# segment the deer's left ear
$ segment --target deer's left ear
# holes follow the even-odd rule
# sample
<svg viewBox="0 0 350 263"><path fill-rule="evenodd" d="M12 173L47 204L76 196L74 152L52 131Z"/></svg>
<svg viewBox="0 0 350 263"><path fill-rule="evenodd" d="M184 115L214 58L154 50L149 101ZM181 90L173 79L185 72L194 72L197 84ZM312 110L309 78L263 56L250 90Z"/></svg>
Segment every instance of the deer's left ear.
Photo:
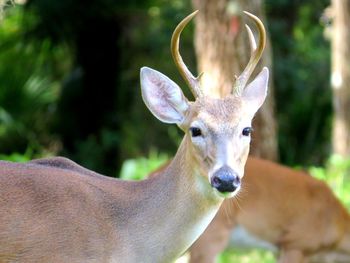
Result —
<svg viewBox="0 0 350 263"><path fill-rule="evenodd" d="M257 77L244 89L241 96L243 100L247 103L252 114L255 114L257 111L262 105L265 100L267 94L268 84L269 73L268 68L264 67Z"/></svg>
<svg viewBox="0 0 350 263"><path fill-rule="evenodd" d="M146 105L153 115L163 122L168 123L172 123L180 125L182 124L185 118L189 105L188 101L185 97L182 91L178 85L163 74L157 71L147 67L142 67L140 73L141 85L142 97Z"/></svg>

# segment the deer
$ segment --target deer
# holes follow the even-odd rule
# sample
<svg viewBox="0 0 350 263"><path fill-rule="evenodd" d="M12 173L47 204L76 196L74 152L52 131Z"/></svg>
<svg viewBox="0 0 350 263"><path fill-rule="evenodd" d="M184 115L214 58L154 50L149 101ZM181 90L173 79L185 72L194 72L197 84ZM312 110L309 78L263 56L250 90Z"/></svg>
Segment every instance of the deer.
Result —
<svg viewBox="0 0 350 263"><path fill-rule="evenodd" d="M232 229L239 225L258 238L273 244L279 249L278 263L304 263L308 262L319 263L350 262L350 216L346 209L336 197L326 183L302 171L297 171L285 166L269 161L249 156L245 168L245 175L242 180L241 191L233 198L225 200L212 222L197 241L190 247L190 263L214 263L216 257L228 244Z"/></svg>
<svg viewBox="0 0 350 263"><path fill-rule="evenodd" d="M184 253L206 228L215 215L223 201L239 192L244 172L244 166L249 152L252 119L266 98L268 86L268 69L264 68L248 85L248 81L265 48L265 29L259 18L246 12L258 28L260 39L258 46L251 46L251 57L246 67L237 80L232 93L222 98L213 98L204 94L200 87L200 79L192 74L184 63L179 50L180 34L197 12L195 11L180 22L173 32L171 43L171 52L176 66L194 96L194 101L189 101L184 95L180 87L166 76L158 71L144 66L140 71L141 93L144 103L153 115L162 122L177 125L185 134L173 159L168 166L154 177L138 181L128 181L104 176L89 170L64 157L56 157L33 160L26 163L0 162L0 262L24 262L28 263L53 262L83 262L87 263L100 262L116 262L120 263L147 262L158 263L171 262Z"/></svg>

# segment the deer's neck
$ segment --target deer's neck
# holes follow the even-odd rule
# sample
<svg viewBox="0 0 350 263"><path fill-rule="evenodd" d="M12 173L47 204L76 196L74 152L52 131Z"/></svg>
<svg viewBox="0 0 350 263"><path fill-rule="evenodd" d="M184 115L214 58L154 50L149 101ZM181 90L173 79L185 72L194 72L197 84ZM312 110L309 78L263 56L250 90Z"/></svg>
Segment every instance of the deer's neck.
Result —
<svg viewBox="0 0 350 263"><path fill-rule="evenodd" d="M173 160L166 169L154 177L139 183L133 190L140 200L133 200L140 205L132 206L129 211L124 211L124 220L127 220L127 229L122 230L127 238L125 241L132 245L134 250L128 252L128 255L134 254L136 262L140 262L141 257L145 262L170 262L174 260L184 252L199 236L205 229L216 213L222 201L214 192L209 183L207 177L200 174L200 170L191 159L189 154L186 150L186 144L188 143L185 138ZM128 262L133 262L130 258Z"/></svg>

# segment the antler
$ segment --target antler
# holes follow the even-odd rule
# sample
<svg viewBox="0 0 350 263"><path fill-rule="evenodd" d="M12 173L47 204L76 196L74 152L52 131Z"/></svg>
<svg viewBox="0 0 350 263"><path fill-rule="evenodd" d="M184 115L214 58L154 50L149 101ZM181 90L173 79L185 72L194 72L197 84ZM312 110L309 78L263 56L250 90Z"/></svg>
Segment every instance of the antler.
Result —
<svg viewBox="0 0 350 263"><path fill-rule="evenodd" d="M201 76L201 73L198 77L194 77L187 67L186 66L179 52L179 41L181 33L190 20L197 14L198 10L196 10L181 21L175 29L172 36L171 43L171 51L173 58L174 61L181 75L186 82L189 87L195 98L202 96L203 96L203 94L200 88L200 85L199 80Z"/></svg>
<svg viewBox="0 0 350 263"><path fill-rule="evenodd" d="M258 29L259 33L259 44L257 48L256 43L253 33L247 24L246 27L249 37L251 52L251 56L248 63L246 67L239 77L236 80L233 91L237 94L241 94L247 83L251 75L259 61L262 55L263 51L265 47L266 39L266 34L264 26L260 19L254 15L248 12L244 11L244 13L250 17L255 23Z"/></svg>

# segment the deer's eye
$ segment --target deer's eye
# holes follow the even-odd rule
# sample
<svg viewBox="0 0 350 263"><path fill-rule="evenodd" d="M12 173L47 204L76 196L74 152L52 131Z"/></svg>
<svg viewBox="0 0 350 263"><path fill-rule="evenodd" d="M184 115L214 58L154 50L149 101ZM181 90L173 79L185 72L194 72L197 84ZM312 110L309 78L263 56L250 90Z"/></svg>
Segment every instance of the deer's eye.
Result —
<svg viewBox="0 0 350 263"><path fill-rule="evenodd" d="M250 136L251 133L253 129L251 127L247 127L242 130L242 135L245 136Z"/></svg>
<svg viewBox="0 0 350 263"><path fill-rule="evenodd" d="M201 129L196 127L192 127L191 126L190 131L192 137L197 137L202 135Z"/></svg>

